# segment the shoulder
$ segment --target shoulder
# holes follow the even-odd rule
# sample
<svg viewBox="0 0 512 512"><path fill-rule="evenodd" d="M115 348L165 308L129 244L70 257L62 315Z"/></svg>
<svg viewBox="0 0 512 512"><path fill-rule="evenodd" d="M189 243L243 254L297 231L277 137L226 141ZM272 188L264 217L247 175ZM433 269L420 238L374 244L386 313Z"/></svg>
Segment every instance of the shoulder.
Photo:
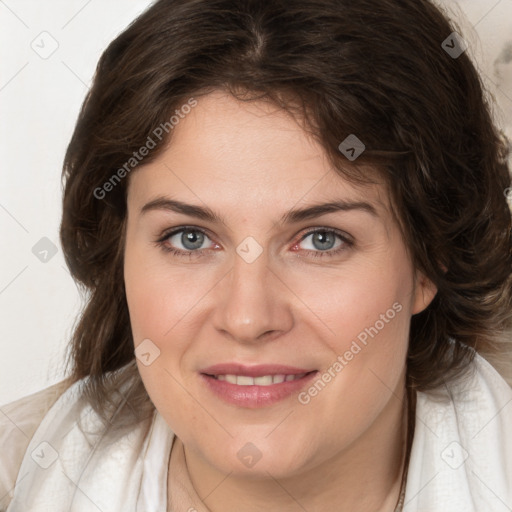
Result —
<svg viewBox="0 0 512 512"><path fill-rule="evenodd" d="M445 415L451 415L453 420L457 421L461 433L483 428L482 421L487 420L486 427L497 430L502 424L512 427L512 388L494 366L476 352L474 359L464 375L432 391L418 393L418 405L421 410L435 425L444 426ZM506 406L510 403L511 407Z"/></svg>
<svg viewBox="0 0 512 512"><path fill-rule="evenodd" d="M451 403L450 407L457 415L461 433L467 432L472 434L472 439L476 439L478 432L487 435L505 434L506 430L512 429L512 388L494 366L476 352L474 360L466 375L451 383L446 384L445 394Z"/></svg>
<svg viewBox="0 0 512 512"><path fill-rule="evenodd" d="M111 401L105 418L103 409L96 409L89 394L91 379L87 377L74 383L60 395L43 417L38 413L38 425L28 444L16 453L18 467L15 484L7 499L8 510L47 510L50 503L53 510L89 510L92 501L101 510L118 510L123 503L129 507L139 502L147 495L147 507L143 510L154 510L153 506L163 486L168 462L167 450L172 434L163 419L155 423L156 409L150 415L141 419L134 414L130 391L134 383L130 380L116 388L117 394L108 397ZM76 492L79 481L81 493ZM125 421L131 415L133 422Z"/></svg>
<svg viewBox="0 0 512 512"><path fill-rule="evenodd" d="M434 392L419 392L417 398L416 423L407 484L406 498L411 497L406 511L436 510L440 507L453 512L472 510L492 510L496 512L512 509L512 411L512 388L491 364L477 353L466 375L455 381L449 382Z"/></svg>
<svg viewBox="0 0 512 512"><path fill-rule="evenodd" d="M0 511L4 510L12 497L13 491L19 469L29 443L45 415L58 399L73 383L67 379L56 384L7 404L0 406L0 445L2 449L0 460Z"/></svg>

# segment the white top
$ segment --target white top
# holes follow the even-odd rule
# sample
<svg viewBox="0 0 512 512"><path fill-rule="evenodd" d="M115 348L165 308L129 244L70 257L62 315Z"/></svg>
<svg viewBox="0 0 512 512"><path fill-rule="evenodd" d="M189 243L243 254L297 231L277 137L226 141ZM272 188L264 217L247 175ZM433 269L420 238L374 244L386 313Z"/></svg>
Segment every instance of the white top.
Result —
<svg viewBox="0 0 512 512"><path fill-rule="evenodd" d="M167 512L167 486L169 461L174 434L157 411L149 419L126 431L112 431L103 428L95 412L80 396L79 383L75 383L64 392L48 410L58 393L57 385L2 407L0 417L0 512ZM477 355L468 378L439 389L437 394L419 392L417 398L416 421L403 512L510 512L512 508L512 389L488 362ZM82 421L82 430L78 426L78 420Z"/></svg>

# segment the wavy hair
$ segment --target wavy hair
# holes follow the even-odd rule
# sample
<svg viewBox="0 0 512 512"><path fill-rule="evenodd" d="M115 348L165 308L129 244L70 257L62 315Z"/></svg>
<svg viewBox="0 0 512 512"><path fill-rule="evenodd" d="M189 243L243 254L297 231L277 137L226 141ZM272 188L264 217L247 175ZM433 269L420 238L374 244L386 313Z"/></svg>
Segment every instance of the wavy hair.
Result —
<svg viewBox="0 0 512 512"><path fill-rule="evenodd" d="M509 148L493 122L489 100L477 71L466 52L454 58L442 45L455 28L437 6L426 0L159 0L143 13L107 47L99 61L91 88L82 106L63 165L64 194L60 238L70 272L86 295L86 304L75 326L68 354L72 382L84 379L84 394L105 419L118 394L123 393L123 403L129 403L137 421L154 411L137 370L123 279L124 238L128 176L138 170L134 155L171 117L192 99L222 88L242 101L270 101L293 114L322 146L335 169L346 178L364 183L373 179L365 172L370 164L387 184L395 215L414 265L436 285L439 291L427 309L411 318L407 371L408 390L428 391L462 375L477 351L496 361L508 353L507 334L511 327L512 295L511 215L504 192L512 184L507 163ZM349 134L355 134L367 148L353 164L337 148ZM164 135L139 165L152 162L172 140L172 129L166 128Z"/></svg>

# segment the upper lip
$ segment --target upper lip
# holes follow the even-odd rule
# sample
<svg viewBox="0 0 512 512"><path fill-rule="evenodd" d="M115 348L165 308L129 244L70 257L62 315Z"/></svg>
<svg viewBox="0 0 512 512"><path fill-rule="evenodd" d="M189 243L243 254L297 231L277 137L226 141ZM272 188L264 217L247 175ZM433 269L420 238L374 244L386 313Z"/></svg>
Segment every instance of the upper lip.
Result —
<svg viewBox="0 0 512 512"><path fill-rule="evenodd" d="M252 365L250 366L237 363L219 363L200 370L201 373L211 375L241 375L253 377L257 377L269 375L295 375L304 373L308 373L315 370L284 365L272 364Z"/></svg>

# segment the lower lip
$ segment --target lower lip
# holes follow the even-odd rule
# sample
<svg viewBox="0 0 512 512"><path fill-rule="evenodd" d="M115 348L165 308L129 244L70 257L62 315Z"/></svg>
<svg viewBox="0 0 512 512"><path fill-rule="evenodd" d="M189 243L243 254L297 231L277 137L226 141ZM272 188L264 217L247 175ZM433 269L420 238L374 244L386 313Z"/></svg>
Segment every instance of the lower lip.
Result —
<svg viewBox="0 0 512 512"><path fill-rule="evenodd" d="M305 375L302 378L291 381L287 381L266 386L252 385L242 386L219 380L211 376L204 374L200 374L201 378L212 392L228 403L247 408L257 408L271 405L285 399L298 392L307 385L315 376L319 372L315 371Z"/></svg>

